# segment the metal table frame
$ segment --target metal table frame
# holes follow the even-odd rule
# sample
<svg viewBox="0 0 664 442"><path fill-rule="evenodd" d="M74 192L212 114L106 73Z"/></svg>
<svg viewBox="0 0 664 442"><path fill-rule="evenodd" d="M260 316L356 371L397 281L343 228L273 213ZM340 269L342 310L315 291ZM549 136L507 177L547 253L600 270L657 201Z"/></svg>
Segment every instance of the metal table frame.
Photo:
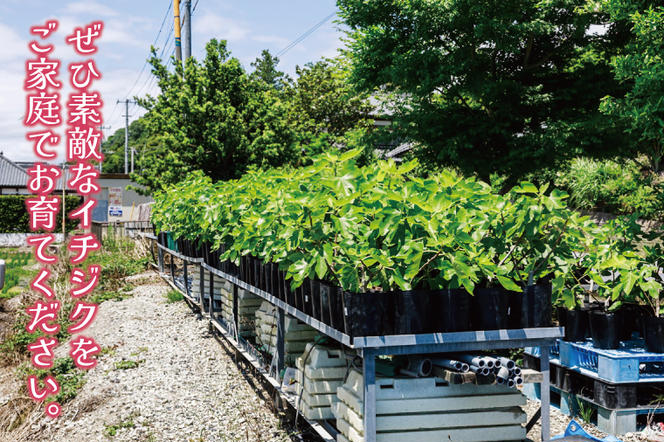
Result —
<svg viewBox="0 0 664 442"><path fill-rule="evenodd" d="M277 365L277 380L284 363L284 342L283 335L285 313L293 316L324 334L352 349L356 349L363 360L364 390L364 433L366 442L376 442L376 381L375 360L378 355L407 355L454 352L462 352L531 347L540 347L542 380L541 391L541 429L542 441L550 441L550 379L549 348L559 338L563 336L563 328L557 327L425 334L359 337L352 338L345 334L298 310L270 294L240 280L236 277L209 266L200 258L189 258L157 243L159 250L159 269L165 278L163 253L168 253L182 260L184 264L185 288L185 297L210 318L211 323L228 327L233 338L239 342L237 304L237 289L241 288L262 298L278 308L277 347L276 351ZM214 276L230 281L234 286L233 324L222 324L214 311L213 304ZM199 265L200 300L191 297L186 281L188 264ZM210 273L209 296L209 306L204 305L204 271ZM174 265L171 258L170 275L174 279ZM157 239L153 236L142 235L149 239Z"/></svg>

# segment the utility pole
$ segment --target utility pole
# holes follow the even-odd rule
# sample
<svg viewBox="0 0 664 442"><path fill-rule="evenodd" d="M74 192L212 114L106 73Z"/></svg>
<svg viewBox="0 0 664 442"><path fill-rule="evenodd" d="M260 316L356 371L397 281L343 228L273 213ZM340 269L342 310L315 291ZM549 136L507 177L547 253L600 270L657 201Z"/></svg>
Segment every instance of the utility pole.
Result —
<svg viewBox="0 0 664 442"><path fill-rule="evenodd" d="M180 21L180 8L179 6L180 0L173 0L174 21L175 43L176 58L181 64L182 60L181 36Z"/></svg>
<svg viewBox="0 0 664 442"><path fill-rule="evenodd" d="M125 139L124 162L124 173L127 174L129 173L128 164L128 154L129 134L128 129L129 131L129 118L130 116L128 112L129 104L135 104L136 102L128 99L124 100L125 106ZM122 100L117 100L117 103L122 103Z"/></svg>
<svg viewBox="0 0 664 442"><path fill-rule="evenodd" d="M97 129L101 131L101 135L100 150L100 154L102 154L101 145L106 138L104 132L102 132L106 129L110 129L109 130L112 128L109 124L108 126L100 125L102 126L97 126ZM103 161L99 161L99 171L101 174L103 167Z"/></svg>
<svg viewBox="0 0 664 442"><path fill-rule="evenodd" d="M191 37L192 33L191 7L191 0L184 0L184 62L186 63L187 59L191 56L192 41Z"/></svg>

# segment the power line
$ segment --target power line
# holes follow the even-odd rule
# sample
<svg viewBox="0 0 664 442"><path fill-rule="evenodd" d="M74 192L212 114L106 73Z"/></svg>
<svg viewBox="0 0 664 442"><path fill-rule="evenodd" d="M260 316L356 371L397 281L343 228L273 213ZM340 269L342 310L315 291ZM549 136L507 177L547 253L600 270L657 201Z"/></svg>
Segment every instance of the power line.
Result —
<svg viewBox="0 0 664 442"><path fill-rule="evenodd" d="M169 3L169 5L163 19L156 37L155 38L152 46L156 46L157 42L158 41L170 12L172 7L172 3ZM142 76L148 64L148 60L146 59L135 81L132 86L127 93L126 96L130 96L130 94L134 89L138 83Z"/></svg>
<svg viewBox="0 0 664 442"><path fill-rule="evenodd" d="M173 43L173 39L169 37L171 37L174 27L174 23L171 23L170 29L165 38L159 57L162 61L165 53L168 53ZM153 75L149 75L143 83L136 96L140 96L147 87L148 92L151 89L156 79Z"/></svg>
<svg viewBox="0 0 664 442"><path fill-rule="evenodd" d="M336 11L332 13L306 31L296 39L276 54L276 58L280 58L293 48L303 41L312 34L325 24L329 20L336 15Z"/></svg>
<svg viewBox="0 0 664 442"><path fill-rule="evenodd" d="M199 2L199 0L196 0L196 2L193 7L192 11L192 15L194 13Z"/></svg>

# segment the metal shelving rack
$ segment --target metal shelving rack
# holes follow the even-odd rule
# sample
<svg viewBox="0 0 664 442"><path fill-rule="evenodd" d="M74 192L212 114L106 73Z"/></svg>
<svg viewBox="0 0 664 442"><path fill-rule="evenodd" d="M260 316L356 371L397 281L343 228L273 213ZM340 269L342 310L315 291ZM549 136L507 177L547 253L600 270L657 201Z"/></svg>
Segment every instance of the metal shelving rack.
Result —
<svg viewBox="0 0 664 442"><path fill-rule="evenodd" d="M351 349L355 349L363 360L364 390L364 428L365 442L376 442L376 357L383 355L418 355L435 353L479 351L528 347L540 347L542 381L541 392L541 429L542 441L550 441L550 395L549 348L559 338L563 337L563 328L556 327L426 334L357 337L353 338L296 309L268 293L244 282L236 277L209 266L200 258L190 258L156 243L159 248L158 266L163 277L179 290L174 281L174 265L171 259L170 275L164 274L164 252L182 260L184 264L183 273L186 281L189 264L199 266L200 294L204 289L204 273L209 271L210 277L209 305L203 305L203 296L197 301L191 295L185 281L183 293L187 300L209 318L211 323L266 379L294 407L294 398L281 391L278 375L283 367L284 355L283 328L285 313L293 316L317 330ZM278 318L276 356L276 377L258 363L257 358L241 343L242 339L236 331L238 323L237 310L237 296L233 297L234 324L229 324L215 314L213 306L214 276L230 281L233 285L235 294L241 288L266 300L278 308ZM324 440L334 441L335 431L321 423L308 422ZM144 234L145 238L156 240L156 236Z"/></svg>

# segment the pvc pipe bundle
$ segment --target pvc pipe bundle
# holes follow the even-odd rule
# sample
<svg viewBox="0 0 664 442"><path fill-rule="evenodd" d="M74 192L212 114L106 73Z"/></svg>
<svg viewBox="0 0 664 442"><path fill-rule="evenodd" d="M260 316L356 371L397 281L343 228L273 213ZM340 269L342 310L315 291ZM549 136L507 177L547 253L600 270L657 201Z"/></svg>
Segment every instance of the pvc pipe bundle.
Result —
<svg viewBox="0 0 664 442"><path fill-rule="evenodd" d="M521 376L521 370L513 360L503 357L493 357L484 355L462 354L458 354L451 358L434 358L430 360L433 365L457 372L464 373L470 371L481 376L486 376L495 375L495 382L498 384L504 384L510 387L514 387L523 384L523 380Z"/></svg>

